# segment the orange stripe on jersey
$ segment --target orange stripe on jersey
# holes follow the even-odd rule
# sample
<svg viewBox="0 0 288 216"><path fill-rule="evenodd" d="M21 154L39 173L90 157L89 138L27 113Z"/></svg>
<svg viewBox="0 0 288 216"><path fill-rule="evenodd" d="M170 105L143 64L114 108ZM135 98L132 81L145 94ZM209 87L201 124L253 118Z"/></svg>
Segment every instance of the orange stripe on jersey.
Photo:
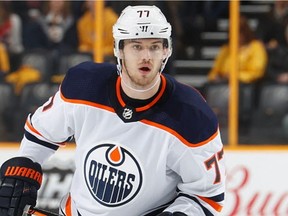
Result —
<svg viewBox="0 0 288 216"><path fill-rule="evenodd" d="M142 107L136 108L136 111L140 111L138 112L142 111L147 110L155 104L162 96L166 88L166 79L162 76L164 75L161 75L162 85L161 89L159 93L153 101L146 105Z"/></svg>
<svg viewBox="0 0 288 216"><path fill-rule="evenodd" d="M96 103L84 100L72 99L65 98L65 97L60 91L60 95L63 100L70 103L78 104L82 104L95 107L103 109L111 112L115 112L113 108L111 107Z"/></svg>
<svg viewBox="0 0 288 216"><path fill-rule="evenodd" d="M120 83L121 79L122 78L118 77L116 83L116 95L118 100L122 107L126 107L124 106L126 105L121 96L121 90L120 92L121 86L120 88L121 81Z"/></svg>
<svg viewBox="0 0 288 216"><path fill-rule="evenodd" d="M221 212L221 211L223 207L224 206L222 206L216 202L208 198L200 196L196 196L198 197L205 202L215 209L217 212Z"/></svg>
<svg viewBox="0 0 288 216"><path fill-rule="evenodd" d="M215 138L218 134L218 130L211 136L207 139L201 142L197 143L192 143L188 141L182 136L174 130L166 126L147 120L140 120L142 123L150 125L164 130L172 134L178 138L181 142L190 147L198 147L206 144Z"/></svg>
<svg viewBox="0 0 288 216"><path fill-rule="evenodd" d="M147 110L152 107L155 103L157 103L162 96L166 88L166 80L162 74L161 76L162 86L160 91L158 95L148 104L144 106L136 108L136 112L139 112ZM120 92L121 86L121 79L119 76L116 83L116 95L118 100L122 107L125 107L126 105L124 101L121 96L121 90Z"/></svg>
<svg viewBox="0 0 288 216"><path fill-rule="evenodd" d="M27 127L33 132L42 137L43 137L40 132L37 131L31 124L28 120L28 119L27 117L26 123Z"/></svg>
<svg viewBox="0 0 288 216"><path fill-rule="evenodd" d="M42 134L34 128L30 122L29 121L27 117L26 123L27 127L34 133L44 138L46 137L42 136ZM62 147L66 145L66 142L61 142L63 143L55 143L58 145L62 146Z"/></svg>
<svg viewBox="0 0 288 216"><path fill-rule="evenodd" d="M66 215L67 216L72 216L72 215L71 211L72 213L71 208L71 197L70 194L67 200L65 209Z"/></svg>
<svg viewBox="0 0 288 216"><path fill-rule="evenodd" d="M47 216L47 214L43 214L38 212L31 212L32 215L39 216Z"/></svg>

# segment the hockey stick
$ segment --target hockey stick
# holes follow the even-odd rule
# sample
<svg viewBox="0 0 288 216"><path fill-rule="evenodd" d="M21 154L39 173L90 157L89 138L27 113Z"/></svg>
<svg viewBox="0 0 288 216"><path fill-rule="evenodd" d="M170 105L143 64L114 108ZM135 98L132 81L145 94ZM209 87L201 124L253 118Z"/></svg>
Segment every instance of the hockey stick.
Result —
<svg viewBox="0 0 288 216"><path fill-rule="evenodd" d="M38 216L63 216L46 210L40 209L36 207L33 207L29 205L25 205L27 206L24 209L24 211L23 216L29 216L33 215Z"/></svg>

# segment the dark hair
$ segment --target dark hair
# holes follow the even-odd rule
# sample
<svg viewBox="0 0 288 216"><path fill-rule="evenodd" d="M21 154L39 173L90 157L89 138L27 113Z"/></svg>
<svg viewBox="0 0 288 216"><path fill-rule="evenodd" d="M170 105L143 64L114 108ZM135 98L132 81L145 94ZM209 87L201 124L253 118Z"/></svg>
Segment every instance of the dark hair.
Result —
<svg viewBox="0 0 288 216"><path fill-rule="evenodd" d="M64 1L63 3L62 14L64 18L67 18L71 13L71 5L69 1ZM50 6L49 4L54 1L52 0L48 0L50 1L44 1L43 5L42 6L42 12L46 15L48 14L50 10Z"/></svg>
<svg viewBox="0 0 288 216"><path fill-rule="evenodd" d="M1 21L9 19L10 15L12 12L12 7L10 2L8 1L0 1L0 8L2 9L1 16L4 19Z"/></svg>
<svg viewBox="0 0 288 216"><path fill-rule="evenodd" d="M243 44L247 44L253 40L255 39L255 34L251 27L249 25L248 20L245 16L241 15L240 18L239 23L240 21L239 25L239 29L240 33L243 37L242 39Z"/></svg>

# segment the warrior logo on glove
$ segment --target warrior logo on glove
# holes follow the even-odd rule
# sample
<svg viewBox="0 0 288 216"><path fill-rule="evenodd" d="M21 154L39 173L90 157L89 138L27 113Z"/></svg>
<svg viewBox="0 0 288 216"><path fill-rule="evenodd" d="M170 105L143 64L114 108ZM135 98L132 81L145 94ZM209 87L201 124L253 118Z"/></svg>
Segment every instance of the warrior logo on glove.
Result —
<svg viewBox="0 0 288 216"><path fill-rule="evenodd" d="M41 187L42 177L43 173L40 165L27 158L23 157L16 157L7 161L2 165L0 175L0 216L22 216L25 206L28 205L35 206L37 197L37 190Z"/></svg>
<svg viewBox="0 0 288 216"><path fill-rule="evenodd" d="M42 179L42 174L39 172L33 169L21 166L8 166L6 172L4 174L5 177L22 177L37 181L39 185L41 185Z"/></svg>

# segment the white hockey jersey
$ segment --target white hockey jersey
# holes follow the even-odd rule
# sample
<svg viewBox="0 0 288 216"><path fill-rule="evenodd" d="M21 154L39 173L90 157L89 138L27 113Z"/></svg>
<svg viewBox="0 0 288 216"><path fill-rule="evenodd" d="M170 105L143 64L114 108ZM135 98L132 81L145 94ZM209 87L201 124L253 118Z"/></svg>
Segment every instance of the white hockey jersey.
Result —
<svg viewBox="0 0 288 216"><path fill-rule="evenodd" d="M223 206L225 189L225 173L223 147L220 136L217 119L200 94L194 89L178 82L170 76L165 74L161 74L161 86L157 94L149 100L145 101L132 99L126 96L121 89L120 78L117 74L116 66L107 63L99 64L91 62L85 62L70 69L61 85L59 91L34 113L28 116L25 128L25 134L21 144L20 155L28 157L41 164L56 151L58 147L74 136L76 144L75 171L69 195L66 200L66 209L62 210L68 216L125 216L156 215L164 210L172 212L179 211L189 215L216 215L220 213Z"/></svg>

